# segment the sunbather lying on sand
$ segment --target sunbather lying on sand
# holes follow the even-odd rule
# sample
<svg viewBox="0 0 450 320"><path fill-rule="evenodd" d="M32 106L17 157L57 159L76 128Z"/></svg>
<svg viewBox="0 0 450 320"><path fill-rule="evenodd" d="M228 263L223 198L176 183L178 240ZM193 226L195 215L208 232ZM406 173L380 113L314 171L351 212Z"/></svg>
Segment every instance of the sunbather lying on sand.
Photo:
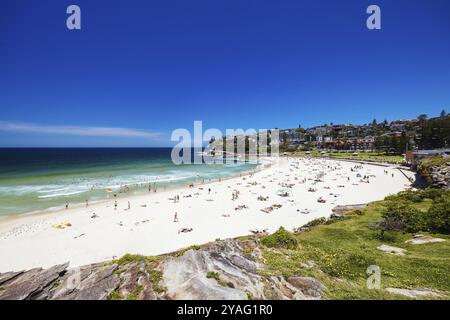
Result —
<svg viewBox="0 0 450 320"><path fill-rule="evenodd" d="M191 228L181 228L180 230L179 228L178 234L183 233L188 233L193 231L193 229Z"/></svg>
<svg viewBox="0 0 450 320"><path fill-rule="evenodd" d="M257 229L252 229L248 231L252 232L250 233L256 234L260 234L267 233L268 229L259 230Z"/></svg>

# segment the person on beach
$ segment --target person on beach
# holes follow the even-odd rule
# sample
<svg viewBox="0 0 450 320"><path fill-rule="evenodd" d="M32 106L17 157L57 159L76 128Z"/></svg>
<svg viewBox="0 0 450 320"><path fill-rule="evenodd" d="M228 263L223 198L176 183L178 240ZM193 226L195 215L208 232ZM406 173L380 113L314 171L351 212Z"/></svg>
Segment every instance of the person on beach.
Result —
<svg viewBox="0 0 450 320"><path fill-rule="evenodd" d="M88 200L86 198L86 208L87 208L89 204L88 205Z"/></svg>
<svg viewBox="0 0 450 320"><path fill-rule="evenodd" d="M131 208L131 204L129 200L128 202L128 210L132 209Z"/></svg>
<svg viewBox="0 0 450 320"><path fill-rule="evenodd" d="M69 204L66 200L65 209L68 209L69 205Z"/></svg>
<svg viewBox="0 0 450 320"><path fill-rule="evenodd" d="M117 201L118 200L115 200L114 207L115 211L117 208L117 204L118 206Z"/></svg>
<svg viewBox="0 0 450 320"><path fill-rule="evenodd" d="M211 188L208 188L208 194L212 193L211 192Z"/></svg>
<svg viewBox="0 0 450 320"><path fill-rule="evenodd" d="M178 216L177 212L175 212L174 217L174 218L173 222L176 223L178 222Z"/></svg>

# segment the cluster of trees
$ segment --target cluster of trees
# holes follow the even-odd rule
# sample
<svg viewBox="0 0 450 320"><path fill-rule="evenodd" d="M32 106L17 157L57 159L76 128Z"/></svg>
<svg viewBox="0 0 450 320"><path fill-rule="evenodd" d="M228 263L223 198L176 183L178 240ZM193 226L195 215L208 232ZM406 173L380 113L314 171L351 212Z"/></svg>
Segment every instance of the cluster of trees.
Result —
<svg viewBox="0 0 450 320"><path fill-rule="evenodd" d="M388 155L389 153L394 154L402 154L411 149L411 139L406 132L402 132L400 136L386 136L376 137L374 145L374 149L379 150L385 151Z"/></svg>
<svg viewBox="0 0 450 320"><path fill-rule="evenodd" d="M419 122L419 126L418 131L415 138L415 141L419 149L432 149L445 148L450 146L450 115L443 111L442 110L440 117L428 119L427 115L420 115L418 118Z"/></svg>
<svg viewBox="0 0 450 320"><path fill-rule="evenodd" d="M443 110L440 114L440 116L435 118L430 118L425 114L419 115L417 125L402 132L400 136L392 135L381 135L376 138L374 148L377 150L383 150L387 153L402 154L414 147L418 149L437 149L450 147L450 114L448 114ZM378 131L381 132L386 131L378 126ZM372 125L376 126L376 122Z"/></svg>

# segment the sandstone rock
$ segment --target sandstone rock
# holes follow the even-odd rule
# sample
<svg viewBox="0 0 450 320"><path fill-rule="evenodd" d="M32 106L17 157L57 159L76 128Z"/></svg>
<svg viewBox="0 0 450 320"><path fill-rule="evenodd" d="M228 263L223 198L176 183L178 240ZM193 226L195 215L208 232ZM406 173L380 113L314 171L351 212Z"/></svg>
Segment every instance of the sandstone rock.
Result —
<svg viewBox="0 0 450 320"><path fill-rule="evenodd" d="M48 295L49 286L63 274L68 266L69 262L64 264L57 265L47 269L37 268L21 273L17 276L13 277L9 276L9 280L3 282L2 286L3 290L0 291L0 299L7 300L14 300L35 299L44 298Z"/></svg>
<svg viewBox="0 0 450 320"><path fill-rule="evenodd" d="M244 299L248 298L263 299L321 299L325 287L315 279L307 277L293 277L286 280L283 276L264 277L257 273L261 266L262 257L257 238L242 241L231 239L217 241L204 245L198 250L190 250L179 256L164 256L157 259L131 259L129 263L120 266L111 262L93 264L67 270L68 263L50 268L45 270L38 268L23 272L12 272L0 274L0 299L102 300L107 299L113 291L113 298L124 299L128 298L145 300L154 299ZM158 277L160 272L163 280Z"/></svg>
<svg viewBox="0 0 450 320"><path fill-rule="evenodd" d="M260 276L256 273L257 267L256 262L247 257L243 256L238 241L229 239L224 241L215 242L199 250L190 250L180 257L173 257L165 260L163 270L163 279L169 296L173 299L246 299L248 293L252 294L255 298L262 295L263 286L260 280ZM220 276L220 285L216 279L206 277L208 272L217 272ZM228 283L231 285L223 286Z"/></svg>
<svg viewBox="0 0 450 320"><path fill-rule="evenodd" d="M60 284L49 292L49 299L62 300L104 300L113 291L118 287L120 282L118 276L114 273L118 268L117 264L96 264L83 267L79 269L73 269L66 273L60 280Z"/></svg>
<svg viewBox="0 0 450 320"><path fill-rule="evenodd" d="M415 245L431 243L443 242L447 240L440 238L434 238L430 236L426 236L420 235L422 236L416 236L412 239L405 241L405 243L413 244Z"/></svg>
<svg viewBox="0 0 450 320"><path fill-rule="evenodd" d="M299 290L298 290L281 276L272 276L269 281L272 283L271 288L275 295L269 298L275 299L290 300L307 300L308 298Z"/></svg>
<svg viewBox="0 0 450 320"><path fill-rule="evenodd" d="M352 205L341 205L335 206L332 210L333 213L329 216L332 218L338 218L343 216L348 212L353 210L365 208L368 205L366 204L356 204Z"/></svg>
<svg viewBox="0 0 450 320"><path fill-rule="evenodd" d="M313 261L305 261L307 262L302 262L301 261L300 266L306 269L310 269L318 267L317 266L317 264Z"/></svg>
<svg viewBox="0 0 450 320"><path fill-rule="evenodd" d="M314 278L310 277L291 277L287 279L287 280L290 284L297 288L307 297L311 298L320 299L322 296L325 290L326 289L324 285Z"/></svg>
<svg viewBox="0 0 450 320"><path fill-rule="evenodd" d="M404 256L407 251L407 250L400 248L392 246L386 245L382 245L377 247L378 250L386 252L392 254L400 256Z"/></svg>
<svg viewBox="0 0 450 320"><path fill-rule="evenodd" d="M0 275L0 285L2 285L7 282L19 275L23 273L25 271L21 271L17 272L9 272L1 274Z"/></svg>
<svg viewBox="0 0 450 320"><path fill-rule="evenodd" d="M420 298L429 297L440 298L445 297L445 295L437 291L425 289L410 289L390 288L386 288L386 292L387 291L391 293L404 296L410 298Z"/></svg>

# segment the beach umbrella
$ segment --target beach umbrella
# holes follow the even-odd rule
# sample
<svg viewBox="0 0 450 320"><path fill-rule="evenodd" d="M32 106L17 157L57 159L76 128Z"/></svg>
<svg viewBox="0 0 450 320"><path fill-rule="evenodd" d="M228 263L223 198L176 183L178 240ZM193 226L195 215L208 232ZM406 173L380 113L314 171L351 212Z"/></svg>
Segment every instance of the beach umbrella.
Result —
<svg viewBox="0 0 450 320"><path fill-rule="evenodd" d="M359 178L360 176L361 178L361 174L359 173L355 176Z"/></svg>
<svg viewBox="0 0 450 320"><path fill-rule="evenodd" d="M291 194L291 190L288 188L282 188L278 190L277 193L279 196L283 196L287 194L289 197Z"/></svg>

